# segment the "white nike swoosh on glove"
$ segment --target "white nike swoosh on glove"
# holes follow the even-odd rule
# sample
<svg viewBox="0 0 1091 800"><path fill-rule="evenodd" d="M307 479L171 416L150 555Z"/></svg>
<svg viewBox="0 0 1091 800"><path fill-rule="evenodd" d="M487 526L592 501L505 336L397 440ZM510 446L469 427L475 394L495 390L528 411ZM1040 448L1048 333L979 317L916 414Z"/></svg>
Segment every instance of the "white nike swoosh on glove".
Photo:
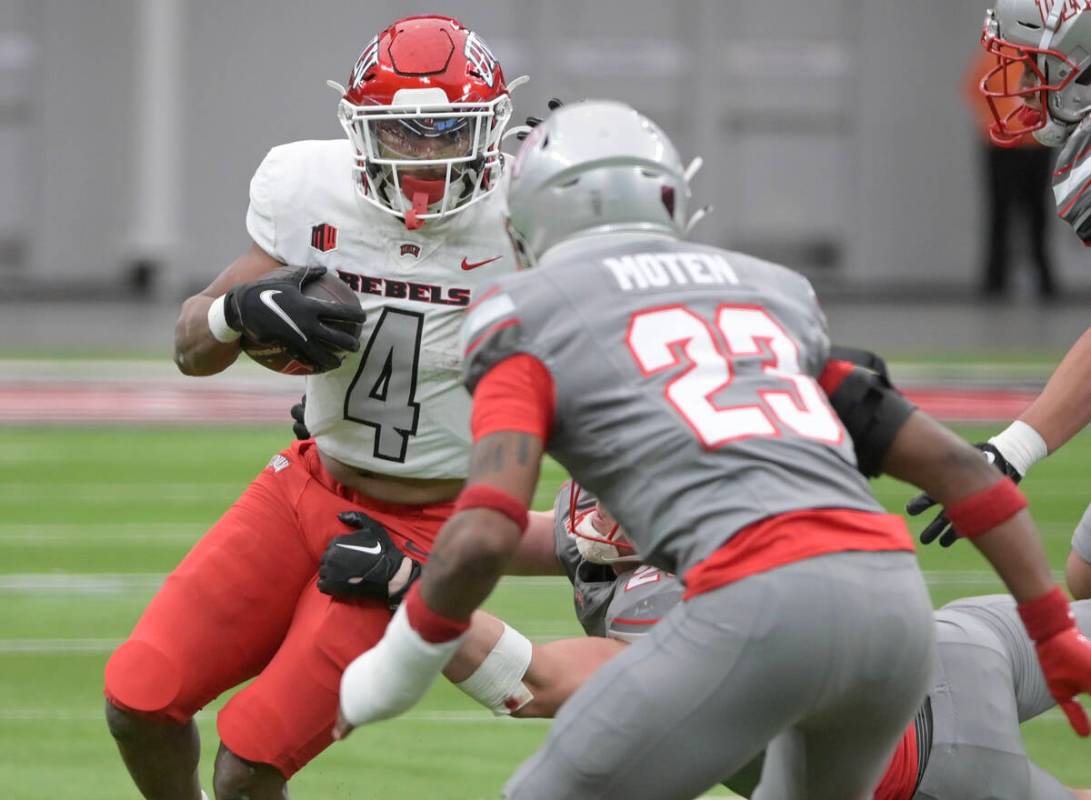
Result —
<svg viewBox="0 0 1091 800"><path fill-rule="evenodd" d="M282 310L273 298L274 295L281 293L281 290L264 290L259 295L260 301L287 324L293 330L301 337L303 341L307 341L307 337L286 312Z"/></svg>
<svg viewBox="0 0 1091 800"><path fill-rule="evenodd" d="M375 555L379 554L383 551L381 545L377 543L376 545L370 547L345 544L341 543L337 543L336 546L343 548L362 552Z"/></svg>

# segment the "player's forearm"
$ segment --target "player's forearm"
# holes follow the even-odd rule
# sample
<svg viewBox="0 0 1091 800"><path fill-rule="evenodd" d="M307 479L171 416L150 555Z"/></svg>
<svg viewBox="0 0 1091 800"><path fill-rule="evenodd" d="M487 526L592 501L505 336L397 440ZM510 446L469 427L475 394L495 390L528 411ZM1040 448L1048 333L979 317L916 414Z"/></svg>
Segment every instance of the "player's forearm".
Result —
<svg viewBox="0 0 1091 800"><path fill-rule="evenodd" d="M1087 330L1067 353L1050 378L1042 392L1020 417L1022 421L1034 428L1044 440L1051 454L1091 422L1091 329Z"/></svg>
<svg viewBox="0 0 1091 800"><path fill-rule="evenodd" d="M504 631L504 623L496 617L484 611L475 611L472 616L470 629L454 655L444 668L443 673L446 678L453 683L464 681L480 667L497 643Z"/></svg>
<svg viewBox="0 0 1091 800"><path fill-rule="evenodd" d="M553 511L548 512L529 512L529 525L521 539L518 547L505 567L505 575L564 575L564 570L556 555L553 530L554 522Z"/></svg>
<svg viewBox="0 0 1091 800"><path fill-rule="evenodd" d="M503 573L508 561L518 545L521 531L514 522L496 511L475 508L459 512L445 525L430 555L421 579L421 595L427 606L438 615L455 620L467 620L489 595Z"/></svg>
<svg viewBox="0 0 1091 800"><path fill-rule="evenodd" d="M992 496L988 490L1003 490L1002 481L1007 481L979 452L922 412L912 414L897 434L883 463L889 474L917 485L946 508L955 522L954 510L970 498ZM986 529L972 538L973 543L992 564L1013 595L1020 601L1034 598L1051 589L1054 583L1040 540L1030 516L1025 510L1016 512L1026 501L1014 494L1019 491L1008 482L1009 492L996 496L996 503L1017 501L1006 516L985 522ZM982 513L989 514L989 500Z"/></svg>
<svg viewBox="0 0 1091 800"><path fill-rule="evenodd" d="M987 559L1004 582L1012 595L1019 603L1031 600L1049 592L1055 585L1046 555L1029 514L1024 510L985 534L971 539L972 543Z"/></svg>
<svg viewBox="0 0 1091 800"><path fill-rule="evenodd" d="M208 324L208 312L215 298L203 293L188 298L184 303L176 326L174 362L185 375L201 376L210 375L223 371L237 359L240 349L239 342L220 342L213 336Z"/></svg>

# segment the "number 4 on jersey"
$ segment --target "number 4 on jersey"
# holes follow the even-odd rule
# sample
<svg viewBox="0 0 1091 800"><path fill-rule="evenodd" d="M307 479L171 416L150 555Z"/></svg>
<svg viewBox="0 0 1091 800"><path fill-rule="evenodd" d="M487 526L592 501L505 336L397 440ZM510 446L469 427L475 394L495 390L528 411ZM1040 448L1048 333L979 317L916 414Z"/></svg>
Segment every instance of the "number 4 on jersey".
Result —
<svg viewBox="0 0 1091 800"><path fill-rule="evenodd" d="M404 463L409 439L417 431L420 407L415 398L424 314L392 308L385 308L364 350L359 367L349 387L345 402L344 418L375 428L374 457Z"/></svg>
<svg viewBox="0 0 1091 800"><path fill-rule="evenodd" d="M777 424L803 437L835 445L842 440L843 429L813 378L800 372L798 345L768 312L761 307L725 304L716 309L715 324L724 341L720 344L711 325L695 312L681 305L656 308L636 313L631 319L626 343L645 377L682 365L679 350L691 364L667 384L666 397L707 448L712 449L746 438L780 436ZM721 407L712 399L735 381L734 358L761 355L764 341L771 356L761 367L766 376L788 384L786 389L761 389L754 403Z"/></svg>

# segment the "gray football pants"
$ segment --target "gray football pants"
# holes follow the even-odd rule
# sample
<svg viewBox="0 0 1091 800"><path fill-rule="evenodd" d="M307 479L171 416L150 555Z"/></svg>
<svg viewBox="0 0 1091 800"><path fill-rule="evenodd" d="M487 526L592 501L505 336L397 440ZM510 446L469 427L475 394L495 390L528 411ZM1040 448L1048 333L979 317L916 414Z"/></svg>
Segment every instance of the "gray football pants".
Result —
<svg viewBox="0 0 1091 800"><path fill-rule="evenodd" d="M933 744L925 773L914 800L1071 800L1073 795L1056 779L1028 759L1018 725L1054 706L1012 600L1005 597L995 609L1011 618L1009 627L1003 631L960 609L958 601L936 613L939 665L930 694L933 712ZM1079 626L1085 635L1091 634L1091 601L1080 601L1071 605Z"/></svg>
<svg viewBox="0 0 1091 800"><path fill-rule="evenodd" d="M930 599L912 554L851 552L813 558L750 577L679 604L649 634L598 670L560 709L545 745L518 769L504 790L510 800L593 800L667 800L697 797L768 747L760 785L753 797L763 800L854 800L867 797L928 688L935 647Z"/></svg>

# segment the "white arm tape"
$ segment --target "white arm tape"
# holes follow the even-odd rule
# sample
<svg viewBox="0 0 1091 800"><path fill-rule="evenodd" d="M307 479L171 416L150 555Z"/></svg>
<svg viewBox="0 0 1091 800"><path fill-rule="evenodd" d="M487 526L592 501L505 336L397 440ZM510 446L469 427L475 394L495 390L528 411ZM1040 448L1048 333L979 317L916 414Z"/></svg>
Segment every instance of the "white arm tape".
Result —
<svg viewBox="0 0 1091 800"><path fill-rule="evenodd" d="M1033 427L1017 419L1009 425L1004 431L988 440L1022 476L1026 476L1031 466L1048 456L1048 448L1043 438Z"/></svg>
<svg viewBox="0 0 1091 800"><path fill-rule="evenodd" d="M357 725L389 718L403 713L420 700L461 644L466 634L447 642L436 644L426 642L408 622L406 607L403 603L395 613L379 643L354 660L343 673L340 688L341 709L349 723Z"/></svg>
<svg viewBox="0 0 1091 800"><path fill-rule="evenodd" d="M529 667L532 657L532 644L527 638L505 623L504 630L496 644L476 670L466 679L454 685L498 716L509 715L532 701L534 696L522 681Z"/></svg>
<svg viewBox="0 0 1091 800"><path fill-rule="evenodd" d="M207 317L209 330L214 338L221 343L230 343L240 338L241 333L230 327L227 322L224 311L225 296L221 295L214 300L208 311Z"/></svg>

